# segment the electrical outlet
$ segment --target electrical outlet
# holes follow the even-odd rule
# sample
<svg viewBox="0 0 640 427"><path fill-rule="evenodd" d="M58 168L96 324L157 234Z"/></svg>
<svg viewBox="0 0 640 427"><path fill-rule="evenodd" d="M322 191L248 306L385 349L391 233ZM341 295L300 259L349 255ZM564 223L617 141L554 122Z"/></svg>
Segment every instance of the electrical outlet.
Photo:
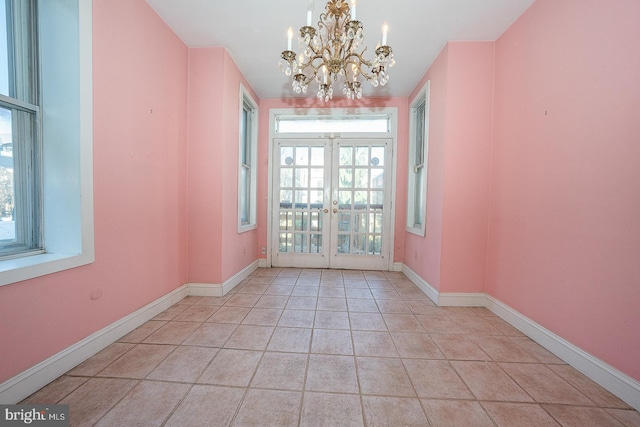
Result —
<svg viewBox="0 0 640 427"><path fill-rule="evenodd" d="M266 247L262 247L261 249L261 253L262 255L266 255Z"/></svg>

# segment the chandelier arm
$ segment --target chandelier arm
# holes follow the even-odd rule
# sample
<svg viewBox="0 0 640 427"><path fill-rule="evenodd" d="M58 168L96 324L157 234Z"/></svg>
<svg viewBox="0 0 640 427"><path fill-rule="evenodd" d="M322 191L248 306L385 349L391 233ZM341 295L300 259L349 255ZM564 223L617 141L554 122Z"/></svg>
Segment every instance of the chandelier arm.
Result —
<svg viewBox="0 0 640 427"><path fill-rule="evenodd" d="M366 66L370 68L373 66L373 62L365 60L362 55L363 51L362 53L352 53L346 56L344 62L345 60L345 64L349 64L347 63L358 65L358 66L362 65ZM355 58L354 60L350 60L351 58Z"/></svg>
<svg viewBox="0 0 640 427"><path fill-rule="evenodd" d="M369 73L363 70L361 70L360 73L366 80L369 80L376 77L376 75L372 73Z"/></svg>
<svg viewBox="0 0 640 427"><path fill-rule="evenodd" d="M317 72L324 63L323 57L321 55L317 55L312 58L309 59L309 62L304 65L303 69L309 67L311 67L317 74ZM312 63L317 60L319 60L323 61L318 65L317 66Z"/></svg>

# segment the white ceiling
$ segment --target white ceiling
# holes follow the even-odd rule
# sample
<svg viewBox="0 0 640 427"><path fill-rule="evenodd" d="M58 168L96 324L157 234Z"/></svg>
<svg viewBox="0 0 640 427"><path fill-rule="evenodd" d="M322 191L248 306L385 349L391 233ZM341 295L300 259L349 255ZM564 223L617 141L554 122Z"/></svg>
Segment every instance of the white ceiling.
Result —
<svg viewBox="0 0 640 427"><path fill-rule="evenodd" d="M381 40L381 28L386 20L389 26L388 43L393 49L397 64L390 70L391 79L387 86L374 89L367 82L363 84L365 96L409 96L447 41L496 40L535 0L357 0L357 18L364 24L365 44L369 46L365 58L370 59L377 43ZM286 34L289 26L293 26L295 34L299 27L305 25L309 0L146 0L189 47L225 46L259 98L292 97L291 81L278 68L280 53L286 49ZM313 23L317 22L327 1L315 0ZM293 50L298 50L295 37Z"/></svg>

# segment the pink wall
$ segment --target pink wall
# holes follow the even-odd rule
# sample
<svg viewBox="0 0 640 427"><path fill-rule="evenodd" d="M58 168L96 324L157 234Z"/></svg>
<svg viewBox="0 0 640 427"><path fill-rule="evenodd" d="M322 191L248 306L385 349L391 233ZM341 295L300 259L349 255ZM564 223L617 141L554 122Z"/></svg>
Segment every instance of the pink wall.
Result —
<svg viewBox="0 0 640 427"><path fill-rule="evenodd" d="M492 122L494 42L449 42L448 63L446 119L446 139L445 150L442 236L441 292L485 292L487 233L489 216Z"/></svg>
<svg viewBox="0 0 640 427"><path fill-rule="evenodd" d="M271 109L302 108L346 108L350 107L365 108L394 107L398 109L397 152L395 153L397 168L397 183L395 191L396 220L394 226L394 262L402 262L404 255L404 247L406 216L407 161L408 127L408 107L407 98L366 98L362 100L352 101L338 96L327 104L314 97L307 98L271 99L261 99L260 106L259 141L258 156L259 160L258 169L258 248L267 247L268 170L269 146L269 118ZM266 258L265 254L259 257Z"/></svg>
<svg viewBox="0 0 640 427"><path fill-rule="evenodd" d="M260 101L225 48L224 75L224 85L222 99L224 105L223 114L224 131L223 148L218 152L223 162L222 168L224 180L222 197L223 213L223 239L224 249L222 253L222 281L228 279L250 264L258 259L258 229L238 234L238 178L240 123L239 119L240 103L240 83L244 87L259 106ZM257 217L257 221L262 221L263 217Z"/></svg>
<svg viewBox="0 0 640 427"><path fill-rule="evenodd" d="M0 334L3 348L0 365L0 382L12 377L184 284L186 278L185 205L187 48L143 0L94 0L93 49L95 249L96 263L35 279L0 287ZM88 297L95 288L103 291L101 299L93 301Z"/></svg>
<svg viewBox="0 0 640 427"><path fill-rule="evenodd" d="M239 105L241 82L257 103L260 102L224 47L189 49L189 112L188 121L189 135L188 158L188 220L189 282L198 282L221 284L258 258L257 231L238 233L238 195Z"/></svg>
<svg viewBox="0 0 640 427"><path fill-rule="evenodd" d="M446 45L409 97L411 103L428 80L430 83L430 100L428 154L427 175L427 198L426 226L425 238L411 233L405 233L405 252L404 264L439 291L441 270L443 208L446 125L447 84L448 72L448 45Z"/></svg>
<svg viewBox="0 0 640 427"><path fill-rule="evenodd" d="M222 214L223 206L221 202L223 183L221 177L222 157L220 153L223 139L223 129L221 125L223 114L223 104L220 100L224 79L211 77L224 75L224 48L189 49L188 104L188 164L187 168L188 220L188 281L198 283L221 283L222 271Z"/></svg>
<svg viewBox="0 0 640 427"><path fill-rule="evenodd" d="M495 103L491 211L487 283L488 293L576 345L640 381L640 289L638 285L640 274L640 143L640 56L637 49L640 36L640 2L633 0L606 2L595 0L538 0L496 42L495 79Z"/></svg>
<svg viewBox="0 0 640 427"><path fill-rule="evenodd" d="M429 80L430 84L430 113L426 237L406 233L405 264L440 292L485 292L487 229L489 210L493 77L493 42L449 42L411 95L412 100Z"/></svg>

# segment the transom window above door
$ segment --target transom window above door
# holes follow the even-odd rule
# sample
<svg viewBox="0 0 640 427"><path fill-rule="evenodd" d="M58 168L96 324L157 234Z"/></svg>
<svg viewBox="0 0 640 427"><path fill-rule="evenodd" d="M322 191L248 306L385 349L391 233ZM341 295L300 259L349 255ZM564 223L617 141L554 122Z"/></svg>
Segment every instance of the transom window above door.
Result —
<svg viewBox="0 0 640 427"><path fill-rule="evenodd" d="M359 115L331 116L314 115L310 116L287 116L285 115L277 116L275 122L275 131L279 134L302 133L320 133L324 134L333 133L389 133L391 129L391 117L385 114L383 115Z"/></svg>

